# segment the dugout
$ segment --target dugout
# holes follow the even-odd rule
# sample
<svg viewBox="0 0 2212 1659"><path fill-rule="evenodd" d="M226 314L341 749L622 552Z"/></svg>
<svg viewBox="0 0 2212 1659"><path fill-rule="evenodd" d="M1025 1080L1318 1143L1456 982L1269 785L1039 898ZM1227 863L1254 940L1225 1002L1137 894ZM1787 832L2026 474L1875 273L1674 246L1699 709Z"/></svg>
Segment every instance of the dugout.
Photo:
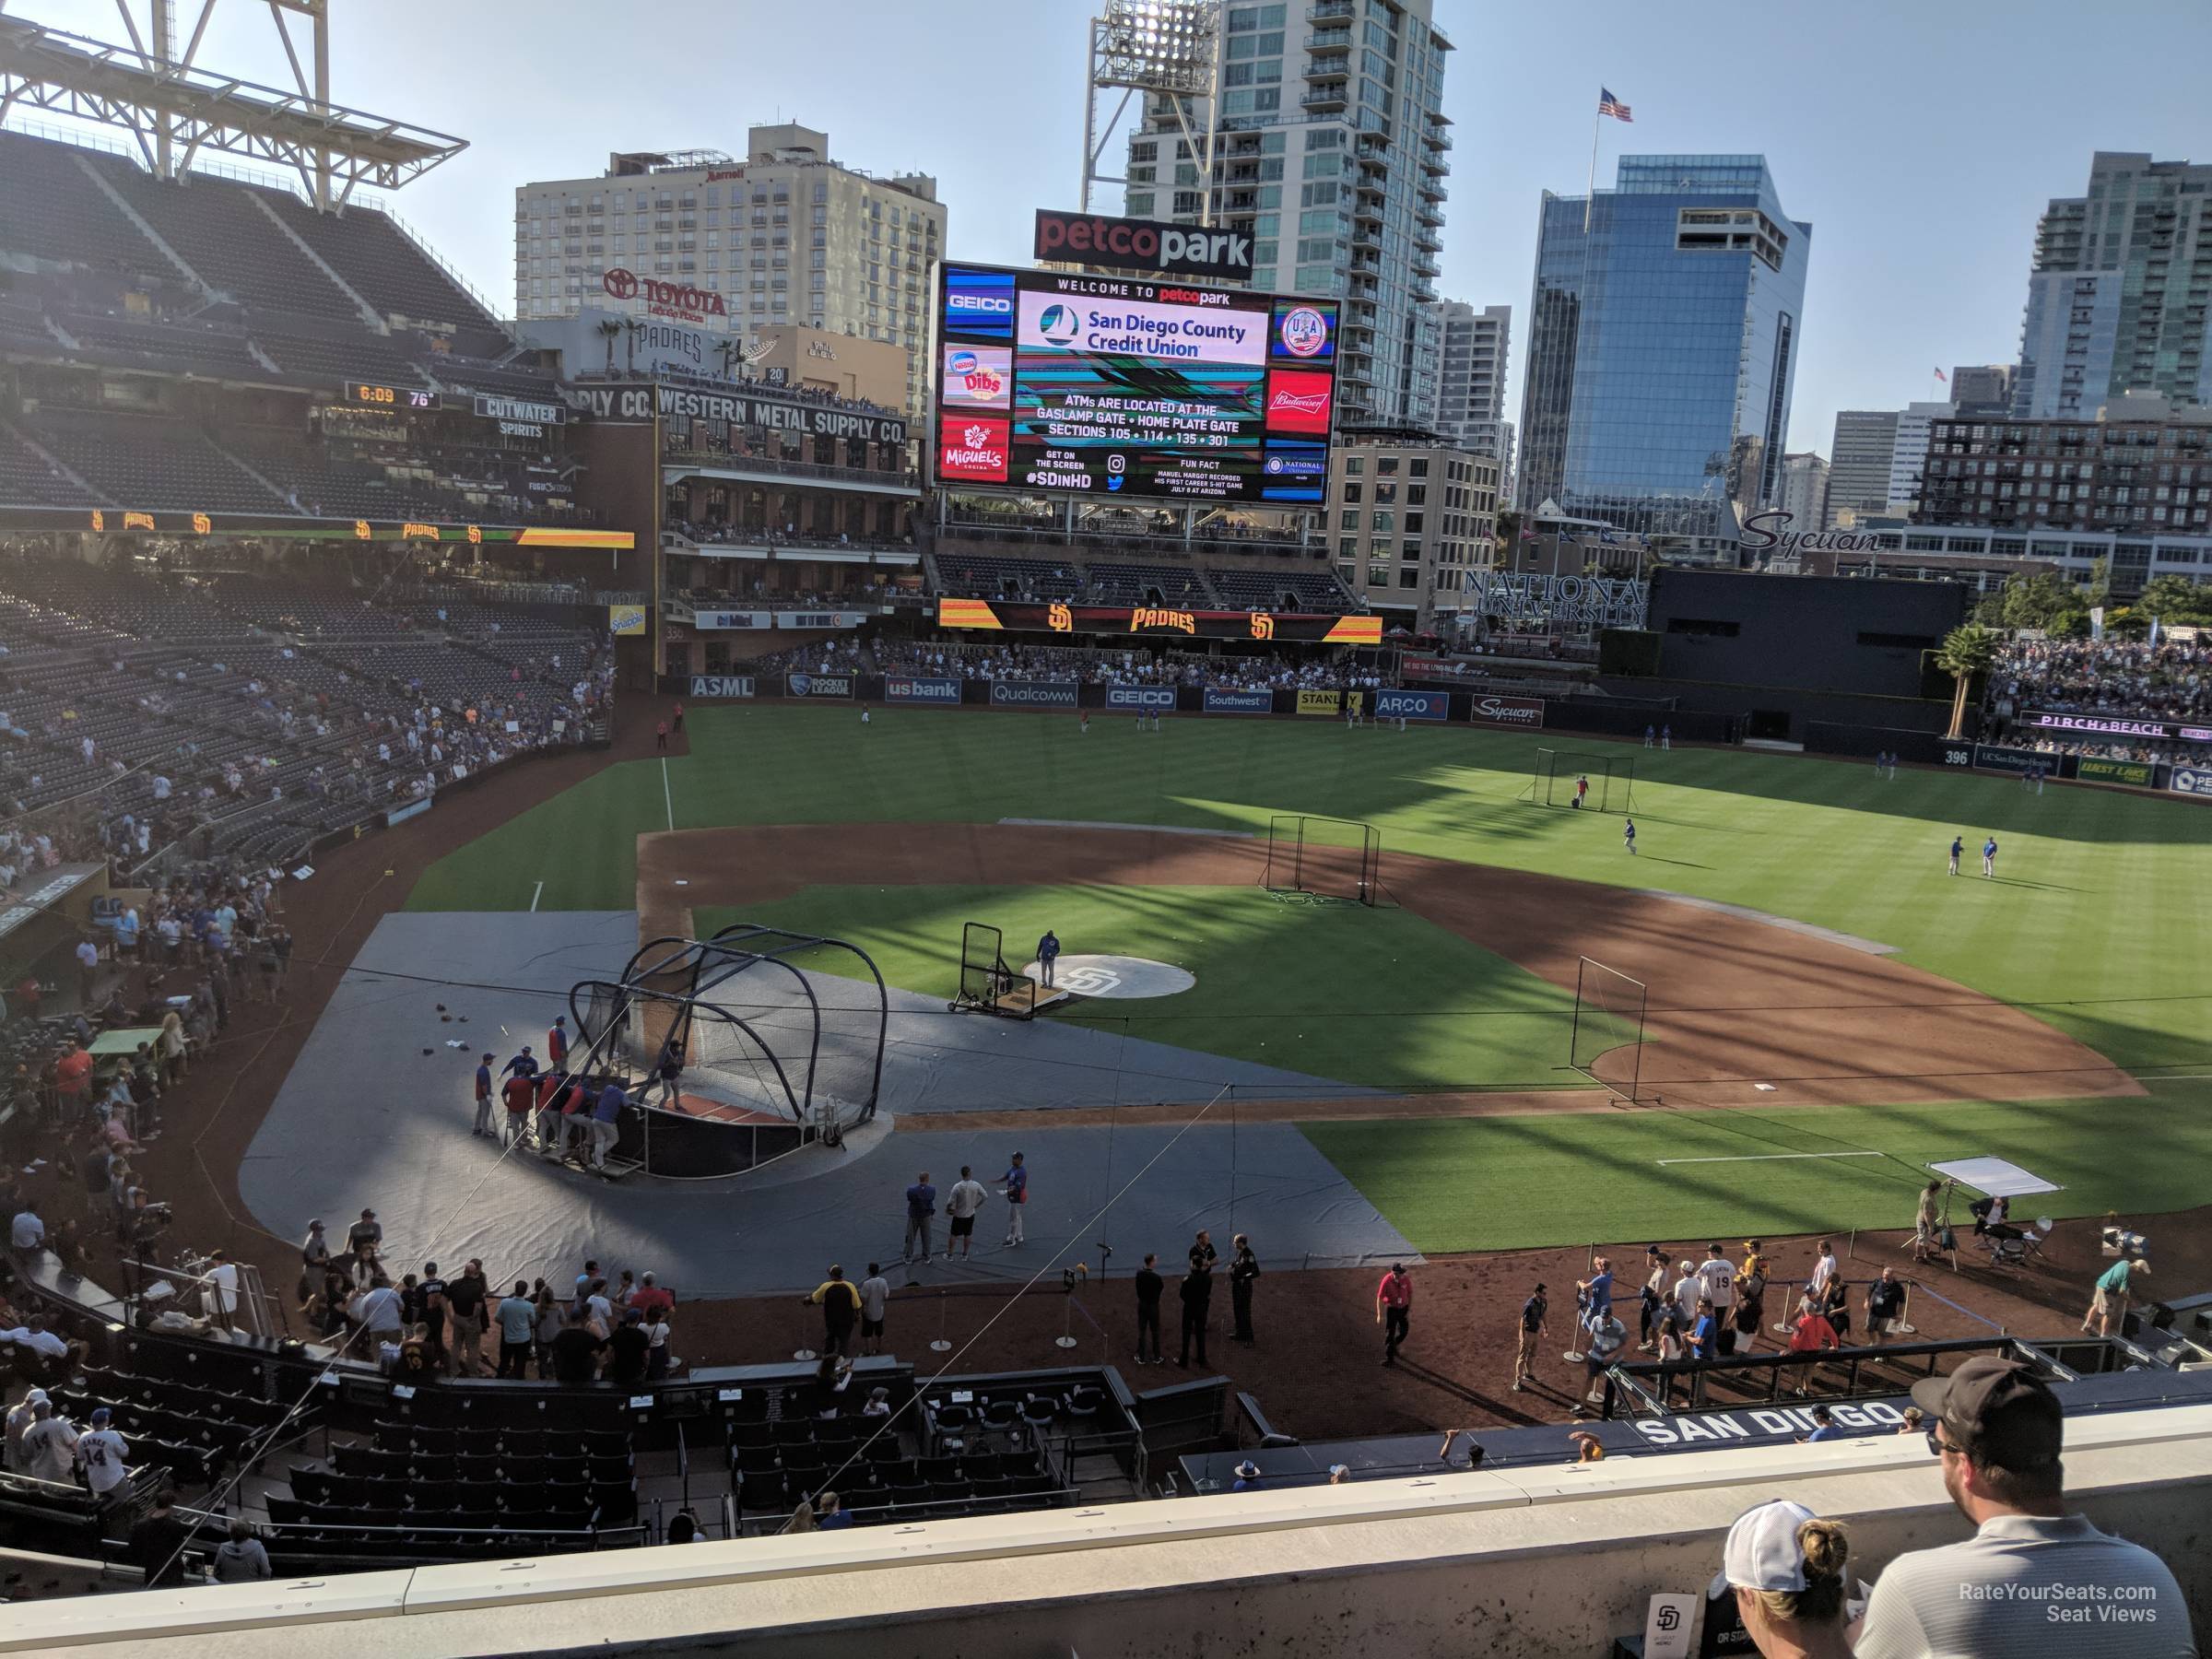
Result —
<svg viewBox="0 0 2212 1659"><path fill-rule="evenodd" d="M1677 697L1685 709L1744 716L1749 736L1802 741L1807 722L1940 731L1949 719L1950 684L1928 661L1946 635L1966 620L1973 594L1963 585L1938 582L1786 576L1665 567L1653 579L1647 629L1659 653L1654 675L1606 675L1604 688L1621 695Z"/></svg>

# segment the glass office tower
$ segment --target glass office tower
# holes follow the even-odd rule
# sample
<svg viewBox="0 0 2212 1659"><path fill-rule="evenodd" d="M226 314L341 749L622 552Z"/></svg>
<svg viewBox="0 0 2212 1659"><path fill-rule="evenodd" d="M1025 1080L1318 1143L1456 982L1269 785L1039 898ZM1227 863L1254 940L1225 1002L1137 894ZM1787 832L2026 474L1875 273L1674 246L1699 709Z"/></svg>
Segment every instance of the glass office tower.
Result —
<svg viewBox="0 0 2212 1659"><path fill-rule="evenodd" d="M1686 538L1712 552L1734 542L1743 516L1779 503L1811 227L1789 218L1761 156L1649 156L1620 159L1615 188L1588 198L1545 195L1530 314L1516 503L1524 512L1552 501L1562 511L1647 535Z"/></svg>

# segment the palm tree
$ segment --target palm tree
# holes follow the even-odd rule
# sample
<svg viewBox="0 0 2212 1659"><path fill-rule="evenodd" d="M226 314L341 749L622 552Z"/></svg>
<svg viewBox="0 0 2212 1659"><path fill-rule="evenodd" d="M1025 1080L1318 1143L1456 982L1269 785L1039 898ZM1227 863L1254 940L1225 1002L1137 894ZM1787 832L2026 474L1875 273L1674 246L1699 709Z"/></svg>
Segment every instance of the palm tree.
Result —
<svg viewBox="0 0 2212 1659"><path fill-rule="evenodd" d="M1935 665L1954 678L1955 687L1952 714L1947 737L1952 740L1960 739L1970 688L1974 678L1986 673L1994 661L2000 641L1996 631L1971 622L1954 629L1945 638L1935 655Z"/></svg>

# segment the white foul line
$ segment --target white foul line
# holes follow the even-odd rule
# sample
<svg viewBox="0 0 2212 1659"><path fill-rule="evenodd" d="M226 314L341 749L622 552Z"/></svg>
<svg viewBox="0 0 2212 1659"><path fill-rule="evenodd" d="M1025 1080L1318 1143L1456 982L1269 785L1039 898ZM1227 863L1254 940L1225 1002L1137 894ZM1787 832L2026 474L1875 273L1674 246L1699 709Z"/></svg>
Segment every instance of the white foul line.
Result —
<svg viewBox="0 0 2212 1659"><path fill-rule="evenodd" d="M535 912L544 884L541 879L535 886L532 902L529 908L531 912Z"/></svg>
<svg viewBox="0 0 2212 1659"><path fill-rule="evenodd" d="M669 787L669 780L666 757L663 757L662 760L665 803L667 818L667 828L671 832L674 829L672 797Z"/></svg>
<svg viewBox="0 0 2212 1659"><path fill-rule="evenodd" d="M1888 1155L1877 1151L1854 1151L1810 1154L1760 1155L1656 1159L1658 1165L1746 1161L1767 1161L1821 1159L1881 1158Z"/></svg>

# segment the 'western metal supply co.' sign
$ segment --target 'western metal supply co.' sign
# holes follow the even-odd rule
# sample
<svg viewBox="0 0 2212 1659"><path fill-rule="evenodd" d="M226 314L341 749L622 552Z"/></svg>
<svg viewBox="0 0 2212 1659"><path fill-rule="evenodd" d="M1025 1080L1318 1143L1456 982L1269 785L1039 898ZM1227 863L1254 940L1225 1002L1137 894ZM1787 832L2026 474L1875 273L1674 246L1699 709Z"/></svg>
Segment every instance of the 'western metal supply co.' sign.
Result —
<svg viewBox="0 0 2212 1659"><path fill-rule="evenodd" d="M662 416L721 421L741 426L787 431L813 437L826 437L895 444L904 442L907 425L902 418L873 414L833 406L745 393L696 390L662 384L657 387L659 411Z"/></svg>

